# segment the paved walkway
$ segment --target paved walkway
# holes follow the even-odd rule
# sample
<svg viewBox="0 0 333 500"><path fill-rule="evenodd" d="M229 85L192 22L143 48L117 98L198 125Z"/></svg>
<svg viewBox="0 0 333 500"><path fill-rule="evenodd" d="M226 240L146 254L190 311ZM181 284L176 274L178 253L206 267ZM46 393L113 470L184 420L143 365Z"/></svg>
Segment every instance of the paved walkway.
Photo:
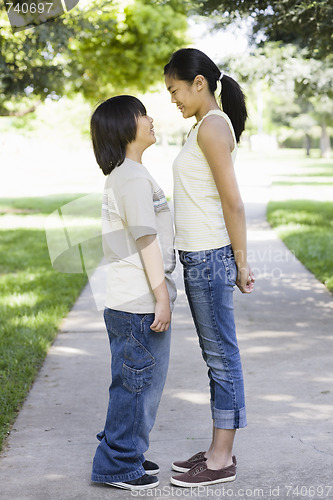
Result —
<svg viewBox="0 0 333 500"><path fill-rule="evenodd" d="M244 187L248 219L250 260L257 276L255 291L249 297L235 291L235 304L239 339L245 376L249 426L237 433L235 451L239 463L237 480L233 483L190 491L172 487L169 482L171 462L207 448L211 431L206 370L199 351L195 333L182 287L180 272L178 277L179 295L173 318L173 338L170 368L147 458L158 461L161 467L159 488L146 493L146 497L163 498L292 498L333 498L333 364L332 297L294 257L276 237L265 222L265 186L255 189ZM94 435L103 427L108 394L109 372L109 348L101 313L96 311L89 287L86 287L68 316L20 413L0 459L0 498L4 500L84 500L129 499L136 494L90 483L91 462L97 443ZM246 191L251 192L252 199L246 196Z"/></svg>

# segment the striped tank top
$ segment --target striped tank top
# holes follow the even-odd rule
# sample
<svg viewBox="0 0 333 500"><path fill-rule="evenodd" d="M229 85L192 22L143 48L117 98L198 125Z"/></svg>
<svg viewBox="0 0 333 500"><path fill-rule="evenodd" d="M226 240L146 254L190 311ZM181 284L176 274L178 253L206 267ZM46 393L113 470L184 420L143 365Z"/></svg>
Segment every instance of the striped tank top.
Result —
<svg viewBox="0 0 333 500"><path fill-rule="evenodd" d="M209 111L202 119L193 126L183 147L173 164L174 186L175 232L175 248L184 251L199 251L220 248L230 243L224 219L220 197L210 168L206 159L198 144L197 139L199 128L203 120L208 116L214 114L222 116L230 127L235 146L231 154L233 165L235 161L237 150L237 143L231 121L224 111L215 109Z"/></svg>

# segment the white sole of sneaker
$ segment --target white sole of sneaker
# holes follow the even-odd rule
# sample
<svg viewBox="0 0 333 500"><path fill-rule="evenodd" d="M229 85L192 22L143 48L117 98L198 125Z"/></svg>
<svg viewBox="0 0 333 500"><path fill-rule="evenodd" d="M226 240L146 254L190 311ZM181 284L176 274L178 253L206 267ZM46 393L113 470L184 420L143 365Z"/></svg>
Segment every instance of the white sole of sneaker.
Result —
<svg viewBox="0 0 333 500"><path fill-rule="evenodd" d="M150 470L146 470L145 468L145 473L149 475L155 475L159 473L160 471L160 469Z"/></svg>
<svg viewBox="0 0 333 500"><path fill-rule="evenodd" d="M172 464L172 469L177 472L187 472L191 469L187 468L180 467L174 464Z"/></svg>
<svg viewBox="0 0 333 500"><path fill-rule="evenodd" d="M138 486L132 485L128 485L130 484L120 482L106 483L105 484L116 487L121 489L134 491L141 490L149 489L157 487L159 485L159 481L156 482L151 484Z"/></svg>
<svg viewBox="0 0 333 500"><path fill-rule="evenodd" d="M171 483L177 486L186 487L192 487L207 486L215 484L234 481L236 478L236 474L235 476L231 476L226 478L219 479L212 481L208 481L196 483L189 483L181 481L171 477Z"/></svg>

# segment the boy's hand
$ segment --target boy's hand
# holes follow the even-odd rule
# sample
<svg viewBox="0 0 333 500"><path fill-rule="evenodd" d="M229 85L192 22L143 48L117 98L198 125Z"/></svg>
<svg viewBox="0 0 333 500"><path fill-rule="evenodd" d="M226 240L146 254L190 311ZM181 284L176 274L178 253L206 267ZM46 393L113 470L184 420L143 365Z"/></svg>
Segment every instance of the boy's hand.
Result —
<svg viewBox="0 0 333 500"><path fill-rule="evenodd" d="M154 332L159 333L168 330L171 320L171 313L169 301L165 302L156 302L155 311L155 317L154 321L150 327Z"/></svg>
<svg viewBox="0 0 333 500"><path fill-rule="evenodd" d="M155 234L143 236L137 239L137 245L141 255L144 265L148 281L154 294L156 302L155 309L155 318L150 328L155 332L159 333L168 330L171 320L171 313L169 299L169 295L166 283L163 261L161 251Z"/></svg>

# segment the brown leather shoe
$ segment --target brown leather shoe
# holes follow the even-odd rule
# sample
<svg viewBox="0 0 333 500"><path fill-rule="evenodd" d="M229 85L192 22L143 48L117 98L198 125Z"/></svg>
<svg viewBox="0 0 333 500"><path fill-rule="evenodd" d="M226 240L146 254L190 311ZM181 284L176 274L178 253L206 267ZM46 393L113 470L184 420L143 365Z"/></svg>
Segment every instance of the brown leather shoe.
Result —
<svg viewBox="0 0 333 500"><path fill-rule="evenodd" d="M171 478L171 483L177 486L185 487L206 486L224 482L229 482L235 480L236 476L236 460L233 456L233 464L225 468L217 470L212 470L208 469L205 461L199 463L193 466L189 471Z"/></svg>
<svg viewBox="0 0 333 500"><path fill-rule="evenodd" d="M187 472L195 465L201 462L205 462L207 460L205 456L204 456L206 452L198 452L198 453L189 458L187 461L177 461L172 464L172 469L176 471L177 472ZM236 457L232 455L233 464L236 465Z"/></svg>
<svg viewBox="0 0 333 500"><path fill-rule="evenodd" d="M176 471L177 472L185 472L189 471L192 467L201 462L207 461L204 455L206 453L203 451L204 452L199 452L194 455L187 460L185 461L177 461L172 464L172 469Z"/></svg>

